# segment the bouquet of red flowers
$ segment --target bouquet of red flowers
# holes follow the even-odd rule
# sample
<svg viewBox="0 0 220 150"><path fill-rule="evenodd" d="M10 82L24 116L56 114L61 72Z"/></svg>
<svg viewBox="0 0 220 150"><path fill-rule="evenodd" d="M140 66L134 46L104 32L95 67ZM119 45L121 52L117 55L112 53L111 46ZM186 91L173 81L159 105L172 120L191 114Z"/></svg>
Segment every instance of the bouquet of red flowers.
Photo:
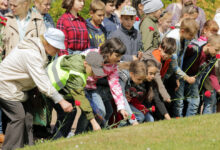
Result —
<svg viewBox="0 0 220 150"><path fill-rule="evenodd" d="M2 36L2 30L6 25L6 23L7 19L1 16L0 17L0 63L2 58L1 49L3 45Z"/></svg>

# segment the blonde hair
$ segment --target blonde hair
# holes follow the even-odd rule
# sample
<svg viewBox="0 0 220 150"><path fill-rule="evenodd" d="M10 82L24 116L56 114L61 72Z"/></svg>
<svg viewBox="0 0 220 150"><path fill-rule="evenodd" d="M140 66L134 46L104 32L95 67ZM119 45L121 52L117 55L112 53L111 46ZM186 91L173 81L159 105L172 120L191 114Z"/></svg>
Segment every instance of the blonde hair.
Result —
<svg viewBox="0 0 220 150"><path fill-rule="evenodd" d="M172 13L168 12L166 12L166 14L165 12L163 16L159 18L160 22L162 22L163 24L163 22L168 20L172 20Z"/></svg>
<svg viewBox="0 0 220 150"><path fill-rule="evenodd" d="M34 2L41 4L42 4L44 0L34 0Z"/></svg>
<svg viewBox="0 0 220 150"><path fill-rule="evenodd" d="M199 26L197 22L193 19L189 18L184 19L181 23L180 28L181 29L183 29L186 34L191 35L196 35L197 34L199 30Z"/></svg>
<svg viewBox="0 0 220 150"><path fill-rule="evenodd" d="M213 35L209 37L207 43L208 43L213 46L215 46L219 51L220 49L220 35L216 35L218 34L214 35Z"/></svg>
<svg viewBox="0 0 220 150"><path fill-rule="evenodd" d="M212 20L207 20L204 25L202 31L202 35L204 35L204 30L208 30L209 31L213 34L217 34L219 29L219 27L216 21Z"/></svg>
<svg viewBox="0 0 220 150"><path fill-rule="evenodd" d="M100 0L93 0L90 5L90 11L94 12L94 13L98 10L105 11L105 4Z"/></svg>
<svg viewBox="0 0 220 150"><path fill-rule="evenodd" d="M191 15L195 13L199 13L198 7L193 5L187 5L189 6L184 6L182 9L181 14L181 18L185 15L183 14L187 14Z"/></svg>

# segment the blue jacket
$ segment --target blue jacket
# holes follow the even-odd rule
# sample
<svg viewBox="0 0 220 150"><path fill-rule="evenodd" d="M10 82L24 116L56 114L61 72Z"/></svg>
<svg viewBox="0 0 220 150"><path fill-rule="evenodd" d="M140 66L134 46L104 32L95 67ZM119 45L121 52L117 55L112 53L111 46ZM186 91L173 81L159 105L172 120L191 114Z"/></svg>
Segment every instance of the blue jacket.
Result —
<svg viewBox="0 0 220 150"><path fill-rule="evenodd" d="M101 46L105 41L107 37L107 32L104 26L102 25L98 26L101 28L97 28L92 25L90 21L91 21L91 19L87 19L86 22L87 27L90 41L90 48L97 48Z"/></svg>
<svg viewBox="0 0 220 150"><path fill-rule="evenodd" d="M118 17L114 14L112 14L110 18L104 18L103 22L102 23L102 24L105 28L107 32L107 36L109 36L110 33L116 30L120 27L120 21Z"/></svg>

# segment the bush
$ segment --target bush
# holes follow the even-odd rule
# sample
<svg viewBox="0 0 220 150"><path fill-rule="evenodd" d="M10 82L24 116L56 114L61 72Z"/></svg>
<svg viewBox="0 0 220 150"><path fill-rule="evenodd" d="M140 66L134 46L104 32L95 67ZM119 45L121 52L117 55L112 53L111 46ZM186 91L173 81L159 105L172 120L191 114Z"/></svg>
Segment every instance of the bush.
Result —
<svg viewBox="0 0 220 150"><path fill-rule="evenodd" d="M220 5L220 1L214 0L198 0L197 3L199 7L203 8L206 14L207 19L212 19L214 16L216 10ZM62 14L65 13L65 10L61 8L62 2L62 0L54 0L52 3L52 4L51 8L49 12L54 20L55 23L57 23L57 21ZM89 6L92 0L85 0L85 6L84 8L80 13L81 16L86 19L89 18ZM180 0L163 0L164 3L166 8L170 3L171 3L179 1Z"/></svg>

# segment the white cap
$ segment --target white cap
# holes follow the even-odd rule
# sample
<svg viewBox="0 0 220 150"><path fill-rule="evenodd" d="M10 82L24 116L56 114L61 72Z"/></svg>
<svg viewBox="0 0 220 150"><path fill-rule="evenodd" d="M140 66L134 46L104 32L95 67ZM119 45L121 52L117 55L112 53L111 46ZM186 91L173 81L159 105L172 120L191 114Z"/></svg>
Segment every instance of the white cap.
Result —
<svg viewBox="0 0 220 150"><path fill-rule="evenodd" d="M121 11L121 15L135 16L136 16L137 12L136 14L136 9L134 7L130 6L126 5L128 6L124 6Z"/></svg>
<svg viewBox="0 0 220 150"><path fill-rule="evenodd" d="M60 30L55 28L48 28L46 32L44 33L44 37L47 42L52 46L59 49L65 49L65 45L64 44L65 37L64 33Z"/></svg>

